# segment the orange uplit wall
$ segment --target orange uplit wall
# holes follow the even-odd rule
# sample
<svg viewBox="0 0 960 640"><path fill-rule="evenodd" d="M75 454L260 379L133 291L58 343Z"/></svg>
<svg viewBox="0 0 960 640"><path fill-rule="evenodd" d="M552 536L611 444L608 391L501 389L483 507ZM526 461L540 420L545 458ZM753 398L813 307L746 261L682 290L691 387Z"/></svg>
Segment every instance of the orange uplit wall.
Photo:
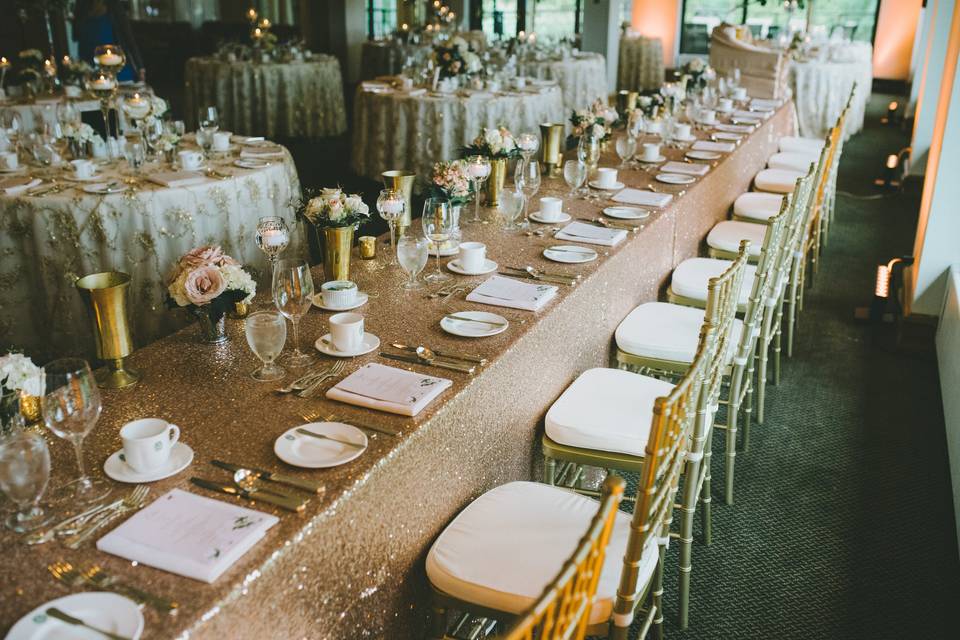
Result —
<svg viewBox="0 0 960 640"><path fill-rule="evenodd" d="M921 7L923 0L882 0L879 11L874 49L873 71L876 78L899 80L909 79L911 55Z"/></svg>
<svg viewBox="0 0 960 640"><path fill-rule="evenodd" d="M676 0L633 0L631 27L646 37L656 37L661 39L664 49L664 62L667 67L672 67L674 63L674 53L677 46L676 40L680 15L680 2Z"/></svg>

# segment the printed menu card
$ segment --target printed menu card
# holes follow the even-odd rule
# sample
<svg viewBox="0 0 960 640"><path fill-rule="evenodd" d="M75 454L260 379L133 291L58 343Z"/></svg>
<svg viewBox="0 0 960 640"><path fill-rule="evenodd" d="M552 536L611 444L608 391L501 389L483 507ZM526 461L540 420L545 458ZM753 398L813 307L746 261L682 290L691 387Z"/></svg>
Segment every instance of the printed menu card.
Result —
<svg viewBox="0 0 960 640"><path fill-rule="evenodd" d="M554 236L556 239L567 240L577 242L607 246L614 246L618 244L627 237L627 232L623 230L606 228L585 223L573 221Z"/></svg>
<svg viewBox="0 0 960 640"><path fill-rule="evenodd" d="M409 416L415 416L453 383L449 380L375 363L371 363L362 367L333 386L326 394L326 398L364 407Z"/></svg>
<svg viewBox="0 0 960 640"><path fill-rule="evenodd" d="M494 275L477 287L466 297L467 301L531 311L538 311L550 301L557 293L558 287L544 284L524 282L500 276Z"/></svg>

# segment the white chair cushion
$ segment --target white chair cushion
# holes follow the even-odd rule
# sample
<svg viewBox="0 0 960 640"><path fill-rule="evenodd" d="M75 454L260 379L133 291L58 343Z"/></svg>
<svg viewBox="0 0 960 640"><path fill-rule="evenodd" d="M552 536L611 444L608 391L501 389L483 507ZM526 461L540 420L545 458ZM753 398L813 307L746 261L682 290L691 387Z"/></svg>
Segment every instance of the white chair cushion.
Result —
<svg viewBox="0 0 960 640"><path fill-rule="evenodd" d="M767 167L773 169L784 169L806 173L809 171L811 164L816 164L819 159L819 153L789 152L781 152L775 154L768 159Z"/></svg>
<svg viewBox="0 0 960 640"><path fill-rule="evenodd" d="M705 314L704 309L662 302L654 302L641 305L633 310L619 325L615 334L618 349L637 356L684 363L691 363L695 355ZM740 340L743 329L743 322L736 318L733 326L728 359L732 359Z"/></svg>
<svg viewBox="0 0 960 640"><path fill-rule="evenodd" d="M793 192L796 186L796 180L806 175L804 173L782 169L763 169L755 176L754 183L756 190L760 191L784 194L788 194Z"/></svg>
<svg viewBox="0 0 960 640"><path fill-rule="evenodd" d="M717 250L738 253L740 242L744 240L750 240L748 255L752 257L759 257L762 251L766 231L769 227L764 224L740 221L721 221L712 228L707 237L708 246Z"/></svg>
<svg viewBox="0 0 960 640"><path fill-rule="evenodd" d="M673 270L670 288L674 294L706 303L709 280L719 276L733 263L729 260L706 258L692 258L684 261ZM756 265L747 264L738 301L738 305L742 307L747 304L756 276Z"/></svg>
<svg viewBox="0 0 960 640"><path fill-rule="evenodd" d="M644 455L656 398L669 394L674 385L667 382L627 371L605 368L596 368L585 371L567 388L548 410L545 420L545 434L555 442L569 446L640 456Z"/></svg>
<svg viewBox="0 0 960 640"><path fill-rule="evenodd" d="M822 139L796 136L785 136L780 138L779 143L779 150L783 152L811 152L819 154L826 142Z"/></svg>
<svg viewBox="0 0 960 640"><path fill-rule="evenodd" d="M758 192L750 192L739 195L735 202L733 210L735 216L765 221L779 214L785 196L777 194Z"/></svg>
<svg viewBox="0 0 960 640"><path fill-rule="evenodd" d="M598 502L565 489L533 482L511 482L488 491L470 504L444 529L429 551L426 561L428 579L440 591L467 602L514 614L520 613L532 605L573 552L598 508ZM611 617L629 533L630 515L619 511L609 542L594 604L589 614L589 624L602 623ZM650 580L657 562L658 544L650 542L641 557L638 591L643 589Z"/></svg>

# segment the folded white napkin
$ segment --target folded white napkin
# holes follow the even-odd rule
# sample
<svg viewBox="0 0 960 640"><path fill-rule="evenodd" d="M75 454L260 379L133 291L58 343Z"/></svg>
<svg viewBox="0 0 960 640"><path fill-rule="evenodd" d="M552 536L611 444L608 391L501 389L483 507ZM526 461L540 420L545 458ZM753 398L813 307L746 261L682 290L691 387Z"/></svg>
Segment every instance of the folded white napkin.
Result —
<svg viewBox="0 0 960 640"><path fill-rule="evenodd" d="M168 187L176 188L199 184L206 182L207 178L201 173L194 171L170 171L166 172L153 173L148 176L148 180L157 184Z"/></svg>
<svg viewBox="0 0 960 640"><path fill-rule="evenodd" d="M698 163L691 163L671 161L664 164L660 169L662 172L686 174L697 176L702 176L709 172L710 166L706 164Z"/></svg>
<svg viewBox="0 0 960 640"><path fill-rule="evenodd" d="M765 119L770 117L773 113L772 111L760 110L738 110L733 112L732 116L738 118L752 118L757 119L761 118Z"/></svg>
<svg viewBox="0 0 960 640"><path fill-rule="evenodd" d="M211 584L261 539L267 530L279 521L276 516L242 507L232 503L196 495L179 489L175 489L155 500L96 542L97 549L136 562Z"/></svg>
<svg viewBox="0 0 960 640"><path fill-rule="evenodd" d="M735 143L725 142L718 142L701 140L696 142L692 146L692 150L703 151L707 151L727 153L733 152L736 148Z"/></svg>
<svg viewBox="0 0 960 640"><path fill-rule="evenodd" d="M660 193L630 188L625 188L611 198L614 202L661 208L667 205L673 198L673 194Z"/></svg>
<svg viewBox="0 0 960 640"><path fill-rule="evenodd" d="M752 108L763 111L772 111L779 107L781 103L779 100L753 98L750 104Z"/></svg>
<svg viewBox="0 0 960 640"><path fill-rule="evenodd" d="M244 159L261 159L282 158L284 154L282 150L278 149L275 150L271 148L272 149L259 149L255 150L251 149L245 149L241 150L240 157Z"/></svg>
<svg viewBox="0 0 960 640"><path fill-rule="evenodd" d="M451 380L426 375L376 363L369 363L342 380L325 393L327 398L354 405L407 416L415 416L452 384Z"/></svg>
<svg viewBox="0 0 960 640"><path fill-rule="evenodd" d="M0 189L3 189L6 195L12 196L17 195L25 191L33 188L41 184L42 180L36 178L32 179L28 176L17 176L0 180Z"/></svg>
<svg viewBox="0 0 960 640"><path fill-rule="evenodd" d="M244 145L250 145L267 142L263 136L262 136L233 136L234 141Z"/></svg>
<svg viewBox="0 0 960 640"><path fill-rule="evenodd" d="M615 246L621 242L626 238L627 234L626 230L611 229L585 223L573 221L554 236L555 238L577 242L607 246Z"/></svg>
<svg viewBox="0 0 960 640"><path fill-rule="evenodd" d="M538 283L523 282L497 275L493 275L477 287L466 297L466 301L531 311L537 311L544 307L557 293L559 287Z"/></svg>
<svg viewBox="0 0 960 640"><path fill-rule="evenodd" d="M754 129L753 125L720 124L719 124L715 126L715 130L722 132L743 134L752 132Z"/></svg>
<svg viewBox="0 0 960 640"><path fill-rule="evenodd" d="M393 88L389 85L385 83L365 81L361 83L362 89L367 92L380 93L392 92Z"/></svg>
<svg viewBox="0 0 960 640"><path fill-rule="evenodd" d="M414 97L426 94L427 90L421 87L422 88L414 88L407 91L402 91L403 94L409 97Z"/></svg>

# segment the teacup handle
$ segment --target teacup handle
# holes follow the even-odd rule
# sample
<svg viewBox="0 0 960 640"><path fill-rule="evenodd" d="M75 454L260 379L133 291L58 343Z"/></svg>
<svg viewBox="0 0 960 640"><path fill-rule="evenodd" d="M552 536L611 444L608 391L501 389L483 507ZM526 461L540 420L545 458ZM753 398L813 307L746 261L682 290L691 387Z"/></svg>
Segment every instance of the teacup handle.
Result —
<svg viewBox="0 0 960 640"><path fill-rule="evenodd" d="M170 446L174 445L179 440L180 436L180 429L177 425L170 423L168 426L168 434L170 438Z"/></svg>

